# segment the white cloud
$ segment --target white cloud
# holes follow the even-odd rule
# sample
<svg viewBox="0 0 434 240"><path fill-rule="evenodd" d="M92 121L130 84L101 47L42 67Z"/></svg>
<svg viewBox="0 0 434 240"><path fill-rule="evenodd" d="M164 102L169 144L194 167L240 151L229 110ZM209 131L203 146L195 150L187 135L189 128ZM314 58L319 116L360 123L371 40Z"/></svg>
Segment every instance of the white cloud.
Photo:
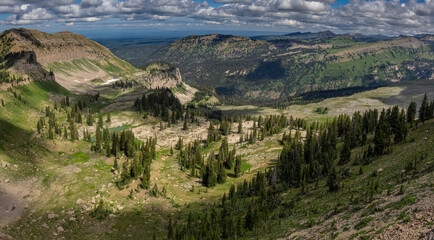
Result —
<svg viewBox="0 0 434 240"><path fill-rule="evenodd" d="M41 23L49 20L52 19L52 15L45 9L41 8L37 8L32 10L31 11L21 15L12 15L8 17L4 20L5 22L10 24L13 25L30 24Z"/></svg>
<svg viewBox="0 0 434 240"><path fill-rule="evenodd" d="M79 3L75 0L58 0L54 1L42 0L0 0L0 14L13 14L0 22L3 25L14 25L37 24L50 21L69 23L78 22L96 22L111 18L131 21L139 27L140 21L152 21L163 22L167 25L176 24L179 17L189 19L199 25L224 24L228 26L243 26L247 28L274 26L280 27L280 30L297 28L314 29L335 29L339 31L369 33L383 32L389 34L428 32L433 32L434 10L434 0L426 0L422 2L412 0L402 3L398 0L374 0L370 1L360 0L352 0L347 4L334 9L329 5L337 2L333 0L213 0L212 2L223 4L217 7L212 7L209 0L203 2L191 0L83 0Z"/></svg>
<svg viewBox="0 0 434 240"><path fill-rule="evenodd" d="M300 22L296 21L298 20L288 19L290 20L286 19L284 20L277 23L277 24L289 26L294 26L292 27L300 25Z"/></svg>

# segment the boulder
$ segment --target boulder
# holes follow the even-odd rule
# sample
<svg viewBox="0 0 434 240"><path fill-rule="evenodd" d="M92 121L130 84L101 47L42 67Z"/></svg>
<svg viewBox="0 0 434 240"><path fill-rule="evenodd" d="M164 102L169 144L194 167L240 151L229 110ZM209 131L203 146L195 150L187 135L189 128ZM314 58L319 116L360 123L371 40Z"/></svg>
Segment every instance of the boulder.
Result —
<svg viewBox="0 0 434 240"><path fill-rule="evenodd" d="M16 206L14 204L10 203L9 202L7 211L10 212L15 210L16 208Z"/></svg>
<svg viewBox="0 0 434 240"><path fill-rule="evenodd" d="M1 164L3 168L7 168L8 164L8 163L2 160L1 163Z"/></svg>

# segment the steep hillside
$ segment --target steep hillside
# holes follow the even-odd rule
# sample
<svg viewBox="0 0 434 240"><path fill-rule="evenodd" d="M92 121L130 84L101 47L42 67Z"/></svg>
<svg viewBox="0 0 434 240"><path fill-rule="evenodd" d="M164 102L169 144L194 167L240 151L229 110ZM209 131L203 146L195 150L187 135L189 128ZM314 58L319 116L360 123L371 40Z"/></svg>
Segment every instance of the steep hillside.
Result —
<svg viewBox="0 0 434 240"><path fill-rule="evenodd" d="M125 76L139 71L128 63L116 57L105 47L80 35L69 32L62 32L50 34L34 30L20 28L7 30L0 35L1 42L0 47L2 55L3 66L3 70L33 79L39 79L53 71L56 81L69 90L77 92L84 92L90 89L91 85L88 81L96 78L105 79L109 79L115 76ZM30 54L30 58L25 56Z"/></svg>
<svg viewBox="0 0 434 240"><path fill-rule="evenodd" d="M99 60L107 58L113 58L114 56L108 49L97 43L88 39L81 35L70 32L60 32L51 34L34 30L20 28L22 29L11 29L2 33L3 36L12 40L11 45L10 52L34 51L38 58L38 62L44 65L55 62L64 62L82 58L86 58L92 60Z"/></svg>
<svg viewBox="0 0 434 240"><path fill-rule="evenodd" d="M169 45L164 47L154 55L152 57L156 58L160 53L166 60L170 60L173 56L173 62L180 63L185 60L194 60L199 62L208 59L213 59L217 58L220 59L243 58L260 54L265 54L274 47L269 42L253 40L249 38L229 35L211 34L212 35L199 36L193 35L172 43Z"/></svg>
<svg viewBox="0 0 434 240"><path fill-rule="evenodd" d="M136 87L155 88L175 88L183 82L179 69L154 63L144 70L135 68L130 64L112 54L110 50L100 44L75 33L67 32L60 32L52 34L22 28L7 30L0 35L0 88L6 89L13 84L25 84L32 80L55 80L62 86L75 93L84 93L96 91L112 92L117 90L110 90L114 82L122 80L125 86L131 86L132 81ZM117 93L108 93L112 95Z"/></svg>
<svg viewBox="0 0 434 240"><path fill-rule="evenodd" d="M147 101L152 110L133 111L131 102L127 111L106 111L107 99L93 95L72 95L53 81L35 81L8 91L0 90L0 239L173 239L171 231L186 239L208 239L234 239L339 239L417 239L431 233L433 218L433 201L434 119L406 123L408 134L405 140L398 142L393 133L389 137L387 154L367 156L367 152L377 149L376 131L392 125L380 123L385 120L392 122L398 111L391 110L377 122L363 113L370 105L379 109L390 106L374 103L377 97L388 98L392 95L408 100L416 100L419 111L422 88L412 95L402 95L388 87L371 91L370 99L359 94L346 98L334 98L335 104L325 101L316 106L298 106L304 111L310 112L321 105L331 108L326 114L314 113L312 117L300 119L304 112L290 113L275 109L263 108L261 113L255 110L234 112L228 118L233 117L238 122L222 121L204 117L198 112L185 111L185 120L178 114L178 120L165 120L154 113L175 106L169 103L173 98L163 98L159 101ZM243 158L224 171L224 181L210 188L205 185L201 171L207 162L207 171L225 155L231 156L236 153ZM301 143L306 142L294 153L294 162L286 161L306 177L297 179L289 188L280 170L285 169L280 156L292 156L283 150ZM312 171L325 169L326 157L334 163L338 174L318 174L319 179L313 179ZM155 155L142 176L131 176L137 172L137 159ZM341 161L348 135L355 144L345 162ZM150 153L147 145L132 156L127 149L154 141L158 139ZM122 148L116 147L115 139L124 139L128 132L135 138ZM336 134L343 133L333 140L325 135L331 125L336 127ZM335 176L339 189L330 192L330 176ZM151 73L153 68L164 69L168 66L151 64L145 69ZM188 166L193 156L204 163ZM434 102L429 97L430 115L431 119ZM279 169L278 182L274 174L271 169ZM211 133L222 136L210 141ZM294 179L298 171L294 171L287 179ZM311 162L306 160L310 153L314 154ZM403 110L400 122L407 119ZM150 94L167 91L150 90ZM351 115L334 118L343 113ZM118 184L126 177L125 185ZM98 134L99 129L104 129L103 134ZM357 109L351 101L357 102ZM252 139L253 133L259 137ZM362 113L351 114L356 110ZM213 130L211 122L216 124Z"/></svg>
<svg viewBox="0 0 434 240"><path fill-rule="evenodd" d="M295 101L303 94L313 92L320 96L322 91L358 88L362 89L381 86L396 82L415 79L433 79L434 54L433 45L428 35L419 40L413 37L403 37L390 40L374 41L362 36L348 35L337 35L324 32L319 34L303 33L276 38L268 41L225 35L190 36L175 42L158 50L151 56L151 60L169 62L180 69L186 82L197 86L214 88L220 96L224 96L226 102L247 103L262 103ZM305 37L312 40L299 40L291 37Z"/></svg>

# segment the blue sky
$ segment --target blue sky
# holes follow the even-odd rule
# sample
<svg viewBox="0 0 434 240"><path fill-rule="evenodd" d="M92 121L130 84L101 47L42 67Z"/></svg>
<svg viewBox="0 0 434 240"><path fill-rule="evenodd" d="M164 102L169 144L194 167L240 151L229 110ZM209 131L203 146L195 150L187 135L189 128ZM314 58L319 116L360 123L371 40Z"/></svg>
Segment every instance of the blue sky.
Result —
<svg viewBox="0 0 434 240"><path fill-rule="evenodd" d="M53 1L43 0L0 0L0 30L20 27L31 28L49 32L70 31L83 34L89 37L113 37L180 36L217 32L244 35L273 34L300 31L321 31L330 30L338 33L351 32L356 33L389 35L433 33L434 11L434 0L325 0L170 0L57 0Z"/></svg>

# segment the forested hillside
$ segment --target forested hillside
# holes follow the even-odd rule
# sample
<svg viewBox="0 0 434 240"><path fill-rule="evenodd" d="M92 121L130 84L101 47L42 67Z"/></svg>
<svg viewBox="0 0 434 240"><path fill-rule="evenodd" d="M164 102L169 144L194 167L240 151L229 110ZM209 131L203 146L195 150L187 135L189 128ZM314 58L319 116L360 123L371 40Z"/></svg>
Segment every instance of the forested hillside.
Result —
<svg viewBox="0 0 434 240"><path fill-rule="evenodd" d="M265 38L267 41L227 35L190 36L172 43L160 49L151 55L150 60L155 60L168 62L180 68L186 82L195 86L212 88L229 103L249 103L282 102L293 101L303 94L313 93L321 97L321 92L333 90L359 89L367 89L415 79L431 79L433 75L433 45L427 36L418 39L413 37L402 37L390 39L364 37L356 35L315 34L310 33L306 34L286 35L282 37Z"/></svg>

